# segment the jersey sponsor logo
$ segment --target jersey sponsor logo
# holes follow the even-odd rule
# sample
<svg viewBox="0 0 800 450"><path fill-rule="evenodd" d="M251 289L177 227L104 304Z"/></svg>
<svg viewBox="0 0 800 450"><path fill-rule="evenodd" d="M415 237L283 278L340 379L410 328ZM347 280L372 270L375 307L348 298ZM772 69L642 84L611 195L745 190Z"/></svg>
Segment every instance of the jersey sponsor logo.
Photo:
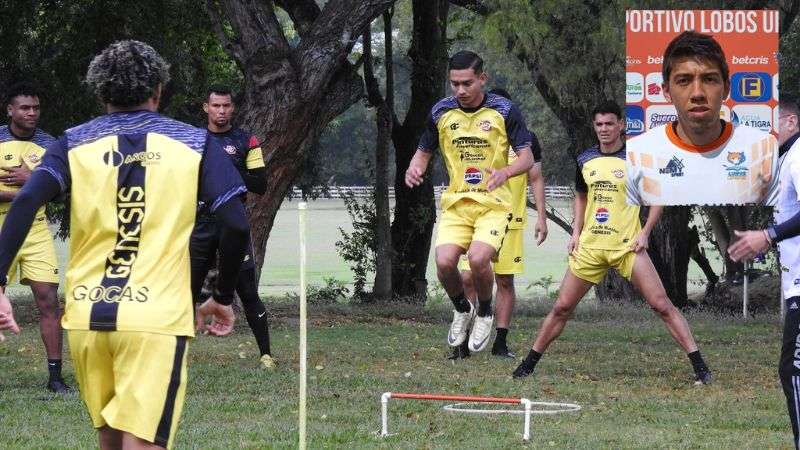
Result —
<svg viewBox="0 0 800 450"><path fill-rule="evenodd" d="M72 290L72 295L75 300L88 300L94 303L102 301L108 303L135 301L141 303L147 302L148 298L149 289L143 286L135 290L129 286L122 287L116 286L92 286L78 285Z"/></svg>
<svg viewBox="0 0 800 450"><path fill-rule="evenodd" d="M478 126L482 131L487 132L491 130L492 129L492 125L491 121L487 120L481 120L478 124Z"/></svg>
<svg viewBox="0 0 800 450"><path fill-rule="evenodd" d="M593 198L594 202L604 204L609 204L614 202L614 198L612 196L608 196L601 193L595 192L593 196Z"/></svg>
<svg viewBox="0 0 800 450"><path fill-rule="evenodd" d="M458 149L467 148L488 148L491 146L487 140L478 137L470 136L464 136L452 140L452 144Z"/></svg>
<svg viewBox="0 0 800 450"><path fill-rule="evenodd" d="M614 169L616 170L612 170L612 174L617 178L622 178L625 176L625 172L623 170L619 169Z"/></svg>
<svg viewBox="0 0 800 450"><path fill-rule="evenodd" d="M224 147L225 152L229 154L230 155L235 155L236 153L236 147L232 145L229 144Z"/></svg>
<svg viewBox="0 0 800 450"><path fill-rule="evenodd" d="M460 126L461 125L457 122L455 122L451 124L450 123L449 128L454 131L458 129Z"/></svg>
<svg viewBox="0 0 800 450"><path fill-rule="evenodd" d="M473 167L466 167L464 175L464 181L470 184L475 185L481 183L483 175L480 169Z"/></svg>
<svg viewBox="0 0 800 450"><path fill-rule="evenodd" d="M656 105L647 108L646 115L647 119L646 121L648 130L673 122L677 120L677 113L675 107L671 105Z"/></svg>
<svg viewBox="0 0 800 450"><path fill-rule="evenodd" d="M117 167L137 162L143 165L153 164L161 159L161 152L151 152L145 151L124 155L116 149L111 148L103 154L103 160L106 165Z"/></svg>
<svg viewBox="0 0 800 450"><path fill-rule="evenodd" d="M770 75L764 72L739 72L733 74L731 78L731 98L737 102L767 102L772 96L772 83Z"/></svg>
<svg viewBox="0 0 800 450"><path fill-rule="evenodd" d="M673 158L669 161L665 167L659 169L659 174L668 174L672 177L680 177L684 175L683 169L685 168L685 165L681 159L679 159L674 155Z"/></svg>
<svg viewBox="0 0 800 450"><path fill-rule="evenodd" d="M626 124L626 135L635 135L643 133L645 131L644 112L642 107L634 105L625 106Z"/></svg>
<svg viewBox="0 0 800 450"><path fill-rule="evenodd" d="M729 150L727 157L727 161L732 164L728 165L723 164L723 166L727 172L729 180L740 179L746 179L748 172L748 168L744 166L746 159L744 152L730 152Z"/></svg>
<svg viewBox="0 0 800 450"><path fill-rule="evenodd" d="M476 162L483 161L486 159L485 155L481 152L472 152L468 150L460 150L460 160L467 162Z"/></svg>
<svg viewBox="0 0 800 450"><path fill-rule="evenodd" d="M141 234L141 227L145 212L145 194L143 186L124 186L119 188L117 199L118 223L117 240L112 252L107 259L105 275L108 279L129 278L133 264L138 254Z"/></svg>
<svg viewBox="0 0 800 450"><path fill-rule="evenodd" d="M605 208L601 208L596 209L595 217L596 221L600 223L604 223L608 220L610 216L609 211Z"/></svg>

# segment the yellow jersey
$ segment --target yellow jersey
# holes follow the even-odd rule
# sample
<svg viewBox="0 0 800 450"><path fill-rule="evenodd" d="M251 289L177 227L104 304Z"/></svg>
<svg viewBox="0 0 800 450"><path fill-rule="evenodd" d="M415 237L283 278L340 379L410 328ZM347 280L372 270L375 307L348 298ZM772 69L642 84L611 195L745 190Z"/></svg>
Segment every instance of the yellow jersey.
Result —
<svg viewBox="0 0 800 450"><path fill-rule="evenodd" d="M0 130L0 168L9 167L17 167L25 163L32 171L40 164L47 147L55 142L55 138L37 128L31 137L25 138L15 136L9 126L2 126ZM43 206L36 214L34 226L46 226L44 208ZM2 202L0 206L0 227L4 221L11 204L10 202ZM15 192L19 191L20 187L0 183L0 191Z"/></svg>
<svg viewBox="0 0 800 450"><path fill-rule="evenodd" d="M448 97L435 104L417 149L428 153L440 148L450 180L447 190L442 194L441 209L445 210L460 200L468 198L493 209L510 211L512 207L512 195L509 183L505 183L491 192L486 189L489 174L488 169L499 169L509 165L508 150L510 146L514 153L531 146L531 134L526 127L521 113L510 100L496 94L485 94L482 104L475 108L462 108L455 97Z"/></svg>
<svg viewBox="0 0 800 450"><path fill-rule="evenodd" d="M134 331L187 336L193 336L193 307L190 285L189 237L194 225L198 198L211 205L211 210L246 191L240 176L222 149L207 142L207 131L146 111L111 113L68 130L46 154L40 168L53 176L65 191L71 191L70 254L66 272L66 306L61 325L66 329L112 331Z"/></svg>

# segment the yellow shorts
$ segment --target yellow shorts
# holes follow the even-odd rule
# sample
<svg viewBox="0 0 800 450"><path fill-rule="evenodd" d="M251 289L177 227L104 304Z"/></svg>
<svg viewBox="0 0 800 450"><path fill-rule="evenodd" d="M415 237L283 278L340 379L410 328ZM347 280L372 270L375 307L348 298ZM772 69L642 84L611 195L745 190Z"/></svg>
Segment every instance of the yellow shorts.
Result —
<svg viewBox="0 0 800 450"><path fill-rule="evenodd" d="M626 279L630 280L636 256L630 249L616 250L586 249L580 245L578 251L573 254L569 255L569 267L573 274L579 278L594 284L601 282L607 272L610 268L614 268Z"/></svg>
<svg viewBox="0 0 800 450"><path fill-rule="evenodd" d="M485 243L493 247L496 251L501 248L511 214L509 212L493 209L468 199L462 199L443 212L440 219L436 242L436 246L447 244L455 244L467 250L473 240Z"/></svg>
<svg viewBox="0 0 800 450"><path fill-rule="evenodd" d="M26 284L31 281L53 283L58 284L60 280L53 238L44 218L36 218L23 244L9 268L8 281L13 282L17 280L17 274L21 283Z"/></svg>
<svg viewBox="0 0 800 450"><path fill-rule="evenodd" d="M498 254L497 260L493 265L493 270L495 274L502 275L509 275L520 274L524 272L524 229L508 229ZM467 271L471 270L466 255L462 255L459 261L458 268L461 271Z"/></svg>
<svg viewBox="0 0 800 450"><path fill-rule="evenodd" d="M141 332L67 330L71 355L82 398L87 408L94 427L110 426L166 448L172 447L184 401L187 379L187 354L189 337Z"/></svg>

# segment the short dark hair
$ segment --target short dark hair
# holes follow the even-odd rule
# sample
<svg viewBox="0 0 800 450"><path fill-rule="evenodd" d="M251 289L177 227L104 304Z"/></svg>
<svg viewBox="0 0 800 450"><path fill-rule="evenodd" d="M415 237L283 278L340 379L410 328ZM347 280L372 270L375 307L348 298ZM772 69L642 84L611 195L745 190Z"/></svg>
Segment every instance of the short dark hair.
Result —
<svg viewBox="0 0 800 450"><path fill-rule="evenodd" d="M473 51L463 50L452 55L449 60L448 65L448 70L461 70L472 69L477 74L481 74L483 71L483 61L481 57Z"/></svg>
<svg viewBox="0 0 800 450"><path fill-rule="evenodd" d="M125 40L112 43L96 56L89 65L86 77L86 82L98 97L105 103L120 107L128 107L140 105L154 95L158 84L165 88L169 80L169 66L153 47L140 41L132 40Z"/></svg>
<svg viewBox="0 0 800 450"><path fill-rule="evenodd" d="M507 99L511 100L511 96L510 95L505 89L501 88L493 88L495 89L491 89L488 93L498 95Z"/></svg>
<svg viewBox="0 0 800 450"><path fill-rule="evenodd" d="M592 110L592 120L593 122L597 114L612 114L616 115L618 119L622 119L622 112L620 106L614 101L607 100L602 102Z"/></svg>
<svg viewBox="0 0 800 450"><path fill-rule="evenodd" d="M662 72L664 83L668 84L675 60L682 58L689 57L708 60L716 64L720 71L725 85L729 84L729 69L724 52L719 43L715 40L713 36L699 33L692 31L685 31L674 38L669 44L665 50L663 57Z"/></svg>
<svg viewBox="0 0 800 450"><path fill-rule="evenodd" d="M212 94L221 95L227 95L233 97L232 91L229 87L222 85L217 84L209 87L207 91L206 99L209 99Z"/></svg>
<svg viewBox="0 0 800 450"><path fill-rule="evenodd" d="M7 89L5 99L5 105L9 105L13 102L16 97L20 96L39 97L39 91L36 85L30 82L22 81L24 82L19 82L12 85Z"/></svg>
<svg viewBox="0 0 800 450"><path fill-rule="evenodd" d="M797 115L800 119L800 109L798 106L797 100L794 97L782 94L779 102L779 109L780 113L784 114L788 112L790 114Z"/></svg>

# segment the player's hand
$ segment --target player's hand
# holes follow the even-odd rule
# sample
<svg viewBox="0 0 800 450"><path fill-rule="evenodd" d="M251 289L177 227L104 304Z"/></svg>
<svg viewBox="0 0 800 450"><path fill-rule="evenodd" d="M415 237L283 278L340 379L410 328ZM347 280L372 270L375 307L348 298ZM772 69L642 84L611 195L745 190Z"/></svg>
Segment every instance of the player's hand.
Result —
<svg viewBox="0 0 800 450"><path fill-rule="evenodd" d="M634 240L630 247L630 250L635 253L639 253L641 251L646 251L649 247L649 233L645 233L644 231L640 231Z"/></svg>
<svg viewBox="0 0 800 450"><path fill-rule="evenodd" d="M0 288L0 343L6 339L2 332L3 330L7 330L14 334L20 334L20 329L14 318L11 303L4 293L2 288Z"/></svg>
<svg viewBox="0 0 800 450"><path fill-rule="evenodd" d="M408 188L413 188L422 184L423 180L424 171L420 168L414 165L410 165L407 170L405 174L405 183Z"/></svg>
<svg viewBox="0 0 800 450"><path fill-rule="evenodd" d="M504 167L496 170L492 168L488 168L487 171L490 175L487 184L487 190L490 192L499 187L508 180L509 176L508 170Z"/></svg>
<svg viewBox="0 0 800 450"><path fill-rule="evenodd" d="M540 245L546 240L548 233L547 222L545 217L540 217L537 221L534 228L534 233L538 247Z"/></svg>
<svg viewBox="0 0 800 450"><path fill-rule="evenodd" d="M757 255L764 252L768 249L770 244L763 230L756 231L734 231L737 240L728 248L728 252L732 260L736 262L743 260L748 260L752 259Z"/></svg>
<svg viewBox="0 0 800 450"><path fill-rule="evenodd" d="M573 254L578 251L579 247L579 236L577 236L571 235L567 245L567 248L568 254L572 255Z"/></svg>
<svg viewBox="0 0 800 450"><path fill-rule="evenodd" d="M0 182L9 186L22 186L30 178L31 172L30 168L23 162L20 166L12 167L6 167L0 168Z"/></svg>
<svg viewBox="0 0 800 450"><path fill-rule="evenodd" d="M197 331L217 336L224 336L229 334L233 331L235 316L231 305L220 305L211 297L198 307L196 320L197 326ZM207 319L210 319L210 324L207 324Z"/></svg>

